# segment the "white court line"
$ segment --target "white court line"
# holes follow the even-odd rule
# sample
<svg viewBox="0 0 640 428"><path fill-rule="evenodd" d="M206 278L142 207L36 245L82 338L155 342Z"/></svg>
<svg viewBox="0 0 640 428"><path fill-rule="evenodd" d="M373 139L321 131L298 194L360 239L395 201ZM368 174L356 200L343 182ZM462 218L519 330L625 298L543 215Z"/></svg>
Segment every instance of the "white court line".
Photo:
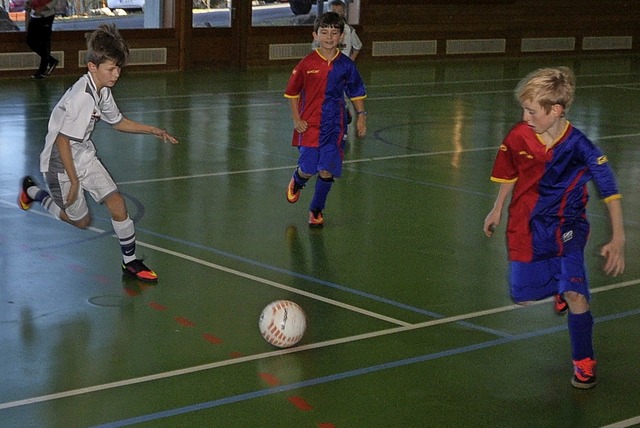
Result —
<svg viewBox="0 0 640 428"><path fill-rule="evenodd" d="M174 377L227 366L278 356L295 353L363 340L393 334L466 320L524 308L527 307L513 304L506 306L465 314L408 325L316 343L247 356L196 366L145 376L72 390L4 403L0 403L0 410L49 401L127 386ZM590 291L594 293L627 287L640 284L640 279L597 288ZM549 302L550 298L527 305L531 306Z"/></svg>
<svg viewBox="0 0 640 428"><path fill-rule="evenodd" d="M344 303L312 293L301 290L273 281L220 265L213 263L182 253L139 241L135 241L139 245L148 248L208 267L237 276L290 292L345 309L354 312L384 321L402 326L410 326L410 323L405 322Z"/></svg>
<svg viewBox="0 0 640 428"><path fill-rule="evenodd" d="M235 171L226 171L198 174L150 179L122 181L117 185L143 184L157 182L164 182L178 180L183 180L221 176L226 176L267 172L282 170L293 169L298 165L289 165L276 167L251 169ZM497 150L498 146L486 146L488 147L473 148L458 150L452 150L432 152L414 153L363 158L357 159L345 160L342 164L354 164L379 161L403 159L408 158L437 156L466 153L491 150ZM596 141L623 138L640 137L640 133L634 134L624 134L600 137L590 139Z"/></svg>
<svg viewBox="0 0 640 428"><path fill-rule="evenodd" d="M209 111L219 109L228 109L254 107L268 107L286 105L286 100L275 102L268 102L218 106L214 104L207 106L197 106L193 107L130 111L125 113L128 115L155 113L165 113L183 111ZM448 92L414 95L374 96L367 97L368 102L377 101L424 98L494 94L511 93L513 90L493 90L491 91ZM189 98L246 95L254 95L284 92L273 90L271 91L236 92L178 95L166 95L143 97L119 98L120 102L124 102L128 100L144 100L174 98ZM478 83L517 80L518 79L488 79L461 81L439 82L416 82L409 84L402 84L370 85L369 88L384 87L390 87L440 85L451 85L469 83ZM592 85L577 86L578 89L610 88L619 89L634 89L620 85L598 84ZM8 118L0 117L0 124L5 120L13 122L20 120L49 120L49 116L35 117L15 117L9 116ZM629 73L619 74L589 75L591 76L602 77L623 75L634 75ZM16 105L42 105L42 103L21 103ZM15 104L1 103L5 106L10 106Z"/></svg>
<svg viewBox="0 0 640 428"><path fill-rule="evenodd" d="M625 428L640 425L640 416L639 416L632 418L622 421L617 422L609 425L604 426L601 428Z"/></svg>
<svg viewBox="0 0 640 428"><path fill-rule="evenodd" d="M292 169L298 165L291 165L267 168L259 168L246 170L232 171L227 171L179 176L140 180L120 181L117 185L134 184L141 184L155 182L163 182L177 180L183 180L197 178L203 178L219 176L228 176L242 174L248 174L266 172L281 170ZM353 164L386 160L391 160L416 157L423 157L445 155L490 150L497 150L499 146L489 146L491 147L475 148L460 150L453 150L433 152L416 153L384 156L363 158L359 159L345 160L342 164Z"/></svg>
<svg viewBox="0 0 640 428"><path fill-rule="evenodd" d="M319 301L370 317L401 326L408 326L412 324L379 314L315 294L301 290L273 281L230 268L188 255L137 240L135 244L144 247L198 264L237 276L280 289ZM51 215L45 212L39 211L33 211L33 213L54 219ZM97 233L106 233L107 231L94 227L89 227L88 229ZM15 206L14 205L0 199L0 203L6 205Z"/></svg>

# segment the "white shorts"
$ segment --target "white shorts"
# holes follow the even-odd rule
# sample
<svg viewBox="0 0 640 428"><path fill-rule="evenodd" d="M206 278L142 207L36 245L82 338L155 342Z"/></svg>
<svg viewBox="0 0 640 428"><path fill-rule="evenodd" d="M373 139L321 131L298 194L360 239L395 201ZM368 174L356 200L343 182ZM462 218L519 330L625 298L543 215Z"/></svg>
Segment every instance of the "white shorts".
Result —
<svg viewBox="0 0 640 428"><path fill-rule="evenodd" d="M88 215L89 211L85 195L85 191L89 193L96 202L101 203L110 195L118 191L116 184L102 163L96 158L87 168L77 172L80 183L80 187L76 201L71 206L64 208L67 200L71 185L68 175L65 173L58 173L46 172L43 174L53 200L67 215L71 221L79 221Z"/></svg>

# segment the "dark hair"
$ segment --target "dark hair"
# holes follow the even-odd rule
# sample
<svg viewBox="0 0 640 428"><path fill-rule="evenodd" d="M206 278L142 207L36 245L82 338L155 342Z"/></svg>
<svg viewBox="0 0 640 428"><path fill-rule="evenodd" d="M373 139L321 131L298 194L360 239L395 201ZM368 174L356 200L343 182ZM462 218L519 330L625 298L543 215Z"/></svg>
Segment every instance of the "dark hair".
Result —
<svg viewBox="0 0 640 428"><path fill-rule="evenodd" d="M340 30L340 34L344 32L344 20L341 16L334 12L326 12L316 21L314 26L314 30L317 34L318 28L335 28Z"/></svg>
<svg viewBox="0 0 640 428"><path fill-rule="evenodd" d="M85 35L87 43L87 51L85 59L87 63L91 62L97 66L108 60L113 61L117 66L122 67L125 65L129 54L129 47L127 43L122 37L116 28L114 24L102 24L94 31Z"/></svg>

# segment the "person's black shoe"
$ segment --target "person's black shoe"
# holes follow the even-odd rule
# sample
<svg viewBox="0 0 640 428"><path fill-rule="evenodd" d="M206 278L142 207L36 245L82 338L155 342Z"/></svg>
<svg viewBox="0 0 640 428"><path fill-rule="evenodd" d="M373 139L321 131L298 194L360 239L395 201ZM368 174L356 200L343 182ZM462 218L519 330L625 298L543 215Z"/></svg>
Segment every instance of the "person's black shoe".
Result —
<svg viewBox="0 0 640 428"><path fill-rule="evenodd" d="M59 62L60 61L53 57L51 57L49 61L48 66L45 72L45 76L49 76L55 70L59 63Z"/></svg>

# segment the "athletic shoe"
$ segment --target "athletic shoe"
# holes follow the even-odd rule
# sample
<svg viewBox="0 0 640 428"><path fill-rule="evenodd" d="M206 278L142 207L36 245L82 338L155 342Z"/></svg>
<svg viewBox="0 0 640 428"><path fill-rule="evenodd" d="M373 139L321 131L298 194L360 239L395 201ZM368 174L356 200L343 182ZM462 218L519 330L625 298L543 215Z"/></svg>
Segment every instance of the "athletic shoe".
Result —
<svg viewBox="0 0 640 428"><path fill-rule="evenodd" d="M51 57L49 61L48 66L44 74L46 76L47 76L51 75L54 70L55 70L59 63L59 62L60 61L53 57Z"/></svg>
<svg viewBox="0 0 640 428"><path fill-rule="evenodd" d="M36 184L30 176L25 176L22 181L20 192L18 198L18 203L19 207L23 210L28 210L31 206L34 201L35 200L28 195L27 190L29 187L36 186Z"/></svg>
<svg viewBox="0 0 640 428"><path fill-rule="evenodd" d="M41 80L45 78L46 76L43 74L39 72L35 72L31 77L32 79L37 80Z"/></svg>
<svg viewBox="0 0 640 428"><path fill-rule="evenodd" d="M566 301L562 296L561 294L556 294L554 297L554 309L557 315L563 315L567 312L568 308L568 305Z"/></svg>
<svg viewBox="0 0 640 428"><path fill-rule="evenodd" d="M309 226L312 227L322 227L324 222L324 219L322 211L310 211L309 218Z"/></svg>
<svg viewBox="0 0 640 428"><path fill-rule="evenodd" d="M158 278L156 273L147 267L141 260L136 259L126 264L123 263L122 266L123 273L136 278L143 281L155 282Z"/></svg>
<svg viewBox="0 0 640 428"><path fill-rule="evenodd" d="M573 360L574 370L574 374L571 380L572 386L581 389L589 389L596 386L596 361L588 357L579 361Z"/></svg>
<svg viewBox="0 0 640 428"><path fill-rule="evenodd" d="M300 196L300 191L301 193L302 188L297 186L294 178L292 177L287 188L287 201L292 204L297 202Z"/></svg>

